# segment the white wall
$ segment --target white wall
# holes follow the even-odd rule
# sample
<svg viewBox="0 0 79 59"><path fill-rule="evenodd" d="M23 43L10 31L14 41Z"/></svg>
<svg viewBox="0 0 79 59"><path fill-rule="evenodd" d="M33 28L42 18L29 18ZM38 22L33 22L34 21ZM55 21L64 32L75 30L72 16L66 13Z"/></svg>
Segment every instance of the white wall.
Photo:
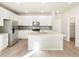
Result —
<svg viewBox="0 0 79 59"><path fill-rule="evenodd" d="M66 35L65 40L69 41L70 34L69 31L70 27L69 29L70 22L69 24L69 19L63 16L62 23L62 33Z"/></svg>
<svg viewBox="0 0 79 59"><path fill-rule="evenodd" d="M54 16L53 27L54 27L54 31L57 32L62 33L62 27L61 29L62 21L62 16L61 18L62 14L58 14Z"/></svg>

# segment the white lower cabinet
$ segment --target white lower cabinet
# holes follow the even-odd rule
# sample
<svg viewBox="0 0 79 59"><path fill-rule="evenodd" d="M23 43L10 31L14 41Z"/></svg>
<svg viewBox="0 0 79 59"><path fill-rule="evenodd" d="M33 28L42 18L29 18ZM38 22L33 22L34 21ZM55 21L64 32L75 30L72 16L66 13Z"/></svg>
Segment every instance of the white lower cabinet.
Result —
<svg viewBox="0 0 79 59"><path fill-rule="evenodd" d="M30 31L26 30L19 30L18 33L18 39L27 39L28 35L28 32Z"/></svg>
<svg viewBox="0 0 79 59"><path fill-rule="evenodd" d="M30 32L34 32L31 30L18 30L18 39L28 39L28 36ZM51 30L42 30L39 32L51 32Z"/></svg>
<svg viewBox="0 0 79 59"><path fill-rule="evenodd" d="M8 45L8 34L3 33L1 34L0 35L0 51L1 51L7 47Z"/></svg>

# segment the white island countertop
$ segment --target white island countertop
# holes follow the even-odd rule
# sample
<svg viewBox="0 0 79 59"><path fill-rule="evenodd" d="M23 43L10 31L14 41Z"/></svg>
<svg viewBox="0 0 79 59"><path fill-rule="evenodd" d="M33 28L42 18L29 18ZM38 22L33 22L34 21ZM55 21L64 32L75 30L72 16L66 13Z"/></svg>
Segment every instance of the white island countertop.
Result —
<svg viewBox="0 0 79 59"><path fill-rule="evenodd" d="M57 32L52 31L54 30L42 30L38 31L26 30L18 30L20 33L20 31L24 32L28 32L28 34L34 34L32 35L37 34L35 35L40 34L50 34L48 33L53 34L59 34L64 35L64 34Z"/></svg>
<svg viewBox="0 0 79 59"><path fill-rule="evenodd" d="M36 36L34 35L38 36L42 35L40 36L46 35L44 36L49 35L57 35L66 36L64 34L56 32L50 31L32 31L28 33L28 35L32 35Z"/></svg>

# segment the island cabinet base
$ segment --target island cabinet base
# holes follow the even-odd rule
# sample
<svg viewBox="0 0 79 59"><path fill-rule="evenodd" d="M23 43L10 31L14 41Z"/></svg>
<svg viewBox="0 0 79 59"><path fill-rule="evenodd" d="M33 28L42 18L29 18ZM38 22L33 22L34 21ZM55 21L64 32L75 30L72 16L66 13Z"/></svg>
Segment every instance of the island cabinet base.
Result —
<svg viewBox="0 0 79 59"><path fill-rule="evenodd" d="M61 35L41 35L43 36L37 35L29 35L28 38L28 50L63 50L63 36Z"/></svg>

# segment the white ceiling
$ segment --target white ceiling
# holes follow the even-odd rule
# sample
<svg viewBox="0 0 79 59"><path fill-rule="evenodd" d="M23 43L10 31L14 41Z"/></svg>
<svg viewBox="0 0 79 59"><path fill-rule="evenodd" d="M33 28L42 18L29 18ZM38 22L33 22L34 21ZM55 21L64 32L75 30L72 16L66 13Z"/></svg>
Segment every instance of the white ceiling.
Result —
<svg viewBox="0 0 79 59"><path fill-rule="evenodd" d="M73 3L69 4L66 2L49 2L45 3L37 2L22 2L18 3L14 2L0 2L0 4L1 6L10 10L18 14L24 14L29 13L33 13L46 12L55 12L56 11L63 12L74 6L78 5L79 3Z"/></svg>

